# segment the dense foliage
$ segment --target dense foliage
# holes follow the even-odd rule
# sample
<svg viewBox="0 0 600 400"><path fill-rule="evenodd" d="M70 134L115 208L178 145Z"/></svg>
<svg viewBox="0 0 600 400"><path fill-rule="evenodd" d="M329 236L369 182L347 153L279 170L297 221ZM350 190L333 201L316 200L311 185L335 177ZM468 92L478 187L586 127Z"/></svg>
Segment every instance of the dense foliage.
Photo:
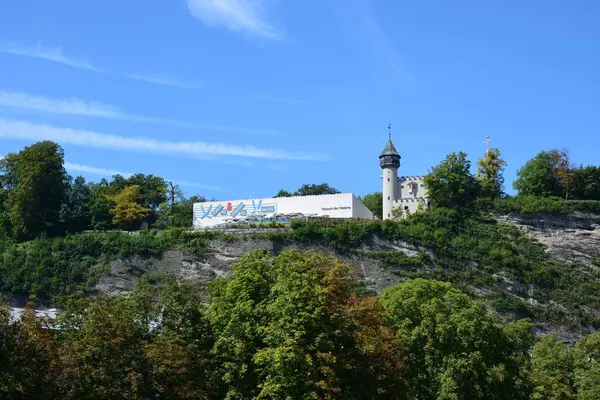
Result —
<svg viewBox="0 0 600 400"><path fill-rule="evenodd" d="M542 246L532 240L516 227L498 222L492 218L475 214L468 217L454 211L441 208L423 213L417 213L401 221L335 221L295 222L291 232L272 234L273 239L306 242L327 246L346 253L354 253L378 259L390 271L403 277L412 278L420 277L448 281L465 290L475 287L486 287L488 304L508 317L529 316L542 325L560 325L576 331L600 328L600 318L588 309L600 310L600 272L595 268L577 264L563 263L551 259ZM402 241L420 248L422 252L418 257L408 257L401 252L357 252L375 236L392 241ZM522 284L524 288L516 293L506 293L505 280ZM432 251L434 258L422 251Z"/></svg>
<svg viewBox="0 0 600 400"><path fill-rule="evenodd" d="M29 306L21 320L11 321L7 310L0 306L0 398L17 399L251 399L274 398L301 399L562 399L589 400L598 398L600 357L598 333L583 338L575 347L568 347L549 334L533 347L533 333L527 320L505 325L484 310L484 306L447 283L414 279L386 289L381 299L355 292L356 280L349 266L335 258L289 250L276 256L254 251L235 262L232 275L209 284L208 292L202 287L168 281L159 286L142 280L134 292L120 297L70 297L54 322L36 317Z"/></svg>
<svg viewBox="0 0 600 400"><path fill-rule="evenodd" d="M513 399L528 399L531 385L528 378L529 358L527 353L533 342L530 326L525 320L503 326L492 316L488 314L481 303L471 300L468 296L446 283L418 279L409 283L388 288L383 292L381 302L391 324L404 340L408 353L407 366L412 393L411 397L425 400L446 399Z"/></svg>
<svg viewBox="0 0 600 400"><path fill-rule="evenodd" d="M566 150L554 150L542 151L518 170L518 178L513 185L517 189L520 196L550 197L554 196L566 199L589 200L600 200L600 168L596 166L575 166L571 161Z"/></svg>
<svg viewBox="0 0 600 400"><path fill-rule="evenodd" d="M159 257L167 250L179 249L196 256L203 256L208 250L208 241L216 237L227 237L227 235L208 232L188 232L181 229L173 229L164 232L151 231L135 234L125 234L117 232L95 233L72 235L59 238L50 238L40 239L20 244L7 243L1 248L0 265L0 288L15 293L45 298L68 295L81 291L86 292L91 289L101 275L108 272L110 260L135 255L146 257L150 256Z"/></svg>
<svg viewBox="0 0 600 400"><path fill-rule="evenodd" d="M107 230L111 229L138 230L144 221L151 227L164 228L170 226L188 227L192 225L193 203L207 200L198 195L186 199L177 185L153 175L135 174L127 178L116 174L110 182L104 179L97 183L87 183L83 177L71 178L64 169L64 156L62 148L54 142L42 141L26 147L18 153L10 154L0 161L0 241L12 240L22 241L40 237L50 237L90 230Z"/></svg>
<svg viewBox="0 0 600 400"><path fill-rule="evenodd" d="M280 197L303 196L317 195L332 194L337 194L341 192L333 187L326 183L322 183L320 184L306 184L302 185L299 189L292 193L283 189L282 189L274 196L275 198Z"/></svg>
<svg viewBox="0 0 600 400"><path fill-rule="evenodd" d="M441 207L459 210L468 209L478 196L479 186L477 181L470 171L470 162L464 152L451 153L424 178L424 184L433 207Z"/></svg>

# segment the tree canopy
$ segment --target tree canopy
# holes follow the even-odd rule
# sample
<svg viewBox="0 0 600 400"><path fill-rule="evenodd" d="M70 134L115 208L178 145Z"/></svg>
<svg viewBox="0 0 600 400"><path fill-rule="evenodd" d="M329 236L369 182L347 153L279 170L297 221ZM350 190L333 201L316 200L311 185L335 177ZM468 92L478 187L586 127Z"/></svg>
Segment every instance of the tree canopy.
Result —
<svg viewBox="0 0 600 400"><path fill-rule="evenodd" d="M501 157L500 150L497 148L489 148L483 157L478 160L478 168L477 177L481 190L480 196L488 197L493 200L502 196L504 192L504 180L503 173L506 163Z"/></svg>
<svg viewBox="0 0 600 400"><path fill-rule="evenodd" d="M473 300L447 283L417 279L384 290L382 294L382 304L391 324L405 341L407 352L411 355L408 359L409 382L412 392L412 398L429 399L529 399L528 377L524 374L528 351L533 341L533 336L527 323L504 327L487 313L482 304Z"/></svg>
<svg viewBox="0 0 600 400"><path fill-rule="evenodd" d="M470 171L470 162L467 158L467 154L461 152L449 154L441 163L434 167L431 171L424 179L424 184L431 202L431 206L455 209L467 209L475 200L479 191L479 187L474 177Z"/></svg>
<svg viewBox="0 0 600 400"><path fill-rule="evenodd" d="M296 192L291 193L283 189L282 189L273 197L280 197L303 196L317 195L332 194L337 194L341 192L333 187L326 183L321 183L319 184L305 184L295 191Z"/></svg>
<svg viewBox="0 0 600 400"><path fill-rule="evenodd" d="M368 194L360 198L362 202L373 214L376 218L383 219L383 197L382 192L376 192L374 193Z"/></svg>
<svg viewBox="0 0 600 400"><path fill-rule="evenodd" d="M62 148L52 141L42 141L26 147L18 153L9 155L0 162L0 174L2 174L2 182L6 193L4 202L14 237L21 239L31 239L44 234L49 235L59 234L62 230L60 215L61 208L65 198L66 184L68 177L63 165L64 154Z"/></svg>

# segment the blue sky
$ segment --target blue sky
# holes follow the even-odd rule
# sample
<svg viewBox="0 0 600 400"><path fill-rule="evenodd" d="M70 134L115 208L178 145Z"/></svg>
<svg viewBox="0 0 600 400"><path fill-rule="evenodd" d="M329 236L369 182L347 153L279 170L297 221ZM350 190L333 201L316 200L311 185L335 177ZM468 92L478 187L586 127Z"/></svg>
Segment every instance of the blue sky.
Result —
<svg viewBox="0 0 600 400"><path fill-rule="evenodd" d="M387 124L392 123L393 139L402 156L401 175L421 175L452 151L466 151L474 163L485 150L485 137L489 136L508 162L506 177L508 190L519 166L542 149L568 148L576 163L597 164L600 138L600 2L551 0L507 1L287 0L115 0L93 1L67 0L4 1L0 6L0 155L14 152L37 140L50 139L62 144L69 172L95 181L115 173L153 173L180 183L187 194L199 193L220 199L271 196L281 188L293 190L302 184L326 182L343 191L363 194L380 190L378 156L387 138Z"/></svg>

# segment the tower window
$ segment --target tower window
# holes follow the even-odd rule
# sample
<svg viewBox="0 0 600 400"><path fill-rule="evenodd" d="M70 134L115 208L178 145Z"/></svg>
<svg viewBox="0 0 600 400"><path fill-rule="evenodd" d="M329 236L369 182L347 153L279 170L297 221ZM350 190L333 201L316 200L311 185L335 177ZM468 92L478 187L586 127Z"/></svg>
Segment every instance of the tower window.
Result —
<svg viewBox="0 0 600 400"><path fill-rule="evenodd" d="M390 196L388 196L388 200L390 200Z"/></svg>
<svg viewBox="0 0 600 400"><path fill-rule="evenodd" d="M389 176L387 179L388 183L390 180Z"/></svg>
<svg viewBox="0 0 600 400"><path fill-rule="evenodd" d="M390 214L388 214L388 218L390 218Z"/></svg>

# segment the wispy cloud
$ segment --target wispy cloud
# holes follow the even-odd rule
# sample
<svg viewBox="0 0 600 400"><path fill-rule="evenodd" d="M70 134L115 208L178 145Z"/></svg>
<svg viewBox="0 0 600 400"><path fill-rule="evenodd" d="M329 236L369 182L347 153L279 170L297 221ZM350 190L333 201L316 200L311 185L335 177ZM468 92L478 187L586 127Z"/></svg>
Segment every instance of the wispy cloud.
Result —
<svg viewBox="0 0 600 400"><path fill-rule="evenodd" d="M267 20L265 8L266 0L187 0L188 7L192 16L208 26L215 27L223 27L235 31L243 32L251 35L263 37L275 40L281 39L283 35L281 31L270 24Z"/></svg>
<svg viewBox="0 0 600 400"><path fill-rule="evenodd" d="M120 175L127 178L133 175L132 173L99 167L84 165L75 163L65 162L64 165L67 170L101 176L111 177L115 175ZM207 185L195 182L191 182L180 180L176 180L166 179L167 181L171 181L175 184L184 187L196 188L214 191L222 191L223 187L217 186ZM0 159L2 159L1 155Z"/></svg>
<svg viewBox="0 0 600 400"><path fill-rule="evenodd" d="M64 114L106 118L113 119L121 119L126 115L122 113L115 107L95 102L89 102L75 98L67 99L60 99L38 96L20 92L4 91L0 91L0 105L4 106L34 110L58 114Z"/></svg>
<svg viewBox="0 0 600 400"><path fill-rule="evenodd" d="M0 52L22 56L36 58L59 63L72 67L97 72L104 72L103 70L80 58L76 58L65 55L60 47L48 47L39 43L34 46L29 46L24 44L12 42L0 41Z"/></svg>
<svg viewBox="0 0 600 400"><path fill-rule="evenodd" d="M277 133L271 130L263 129L242 128L240 127L197 123L143 116L122 112L115 106L73 98L62 99L45 97L21 92L4 91L0 91L0 106L18 108L57 114L82 116L136 122L167 125L195 129L214 131L220 131L245 134L262 135L272 135Z"/></svg>
<svg viewBox="0 0 600 400"><path fill-rule="evenodd" d="M65 55L61 47L51 47L45 46L39 43L34 46L15 42L4 41L0 39L0 52L10 54L27 57L42 59L48 61L55 62L75 68L91 71L98 73L109 73L130 79L143 81L155 84L190 89L202 89L203 85L180 78L167 75L153 75L137 73L124 74L116 72L112 72L104 70L81 58Z"/></svg>
<svg viewBox="0 0 600 400"><path fill-rule="evenodd" d="M328 0L331 6L338 19L350 36L354 39L361 51L368 53L370 58L374 60L380 67L384 68L387 75L391 77L394 82L406 85L413 85L415 82L415 78L409 71L392 41L387 34L379 22L376 14L371 5L369 0Z"/></svg>
<svg viewBox="0 0 600 400"><path fill-rule="evenodd" d="M109 169L73 163L65 162L64 165L67 170L97 175L104 176L109 176L120 175L127 178L133 175L132 173L118 171L118 170Z"/></svg>
<svg viewBox="0 0 600 400"><path fill-rule="evenodd" d="M192 89L202 89L204 85L197 83L188 82L180 78L175 77L166 75L158 75L150 76L152 75L134 74L127 74L126 76L131 79L143 81L161 85Z"/></svg>
<svg viewBox="0 0 600 400"><path fill-rule="evenodd" d="M286 167L278 165L272 165L267 168L273 171L282 172L286 172L290 171Z"/></svg>
<svg viewBox="0 0 600 400"><path fill-rule="evenodd" d="M134 152L147 152L167 155L206 156L230 156L247 158L316 161L323 161L328 160L329 156L319 153L302 153L286 151L281 149L263 148L247 145L237 145L221 143L211 143L195 141L170 141L139 137L126 137L85 130L79 130L68 128L56 127L23 121L0 119L0 138L9 138L27 140L52 140L57 142L89 147Z"/></svg>

